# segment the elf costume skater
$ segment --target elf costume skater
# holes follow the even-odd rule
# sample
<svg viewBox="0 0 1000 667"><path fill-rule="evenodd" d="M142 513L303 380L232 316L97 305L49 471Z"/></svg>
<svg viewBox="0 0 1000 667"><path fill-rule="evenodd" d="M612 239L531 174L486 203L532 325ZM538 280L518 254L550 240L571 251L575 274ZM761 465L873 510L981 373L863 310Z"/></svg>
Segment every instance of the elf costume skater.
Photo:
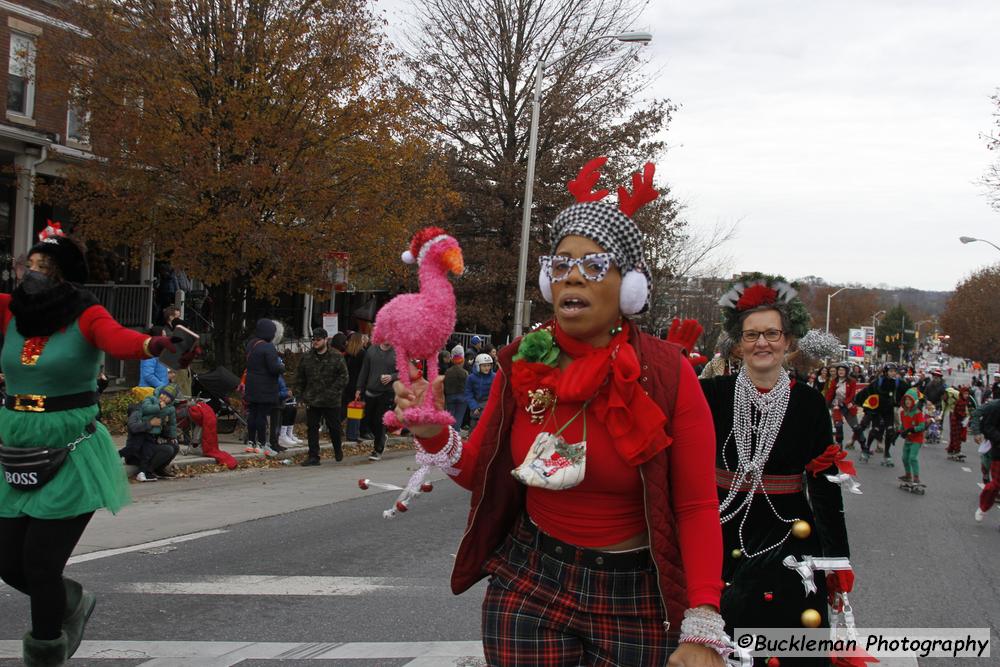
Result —
<svg viewBox="0 0 1000 667"><path fill-rule="evenodd" d="M904 439L903 453L902 457L905 473L898 478L903 482L909 484L920 485L919 468L919 451L924 442L924 432L926 428L926 421L923 411L919 408L920 394L915 388L909 388L904 395L900 410L901 430L900 434Z"/></svg>
<svg viewBox="0 0 1000 667"><path fill-rule="evenodd" d="M0 486L0 579L31 598L31 629L23 637L23 660L28 667L63 665L77 649L96 600L75 581L62 577L63 569L94 512L102 507L115 512L130 501L127 479L117 451L105 426L96 419L98 412L97 379L103 351L119 359L143 359L173 348L169 338L145 336L123 327L79 284L87 281L88 269L80 245L50 227L39 236L43 239L30 250L24 280L10 295L0 294L0 328L4 336L0 357L9 393L0 414L0 461L4 465Z"/></svg>

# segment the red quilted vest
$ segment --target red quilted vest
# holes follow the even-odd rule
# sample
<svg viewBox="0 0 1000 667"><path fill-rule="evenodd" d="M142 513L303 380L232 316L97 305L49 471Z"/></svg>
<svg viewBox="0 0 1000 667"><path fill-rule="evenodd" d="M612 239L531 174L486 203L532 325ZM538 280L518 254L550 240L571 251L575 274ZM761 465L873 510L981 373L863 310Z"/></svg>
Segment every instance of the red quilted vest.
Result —
<svg viewBox="0 0 1000 667"><path fill-rule="evenodd" d="M455 594L463 593L487 575L481 567L506 537L524 508L526 488L509 474L515 466L511 456L510 432L517 407L509 381L513 356L518 349L519 339L499 351L498 360L502 373L494 380L502 383L501 403L490 422L478 425L486 430L474 473L471 507L466 529L457 554L450 585ZM670 447L640 467L651 549L657 569L661 596L668 617L666 627L678 629L684 611L688 606L685 580L676 529L670 502L669 483ZM667 433L671 430L670 416L673 412L681 363L685 363L678 346L640 332L633 326L630 342L636 350L642 369L640 384L668 416Z"/></svg>

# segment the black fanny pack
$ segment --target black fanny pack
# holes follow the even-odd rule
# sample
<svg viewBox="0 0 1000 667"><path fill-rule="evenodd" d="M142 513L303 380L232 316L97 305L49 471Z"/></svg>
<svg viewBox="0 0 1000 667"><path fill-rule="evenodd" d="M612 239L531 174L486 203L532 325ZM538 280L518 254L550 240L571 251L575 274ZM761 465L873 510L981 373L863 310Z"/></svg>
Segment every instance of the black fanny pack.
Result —
<svg viewBox="0 0 1000 667"><path fill-rule="evenodd" d="M96 424L92 422L86 426L83 434L73 442L64 447L43 447L21 448L0 446L0 466L2 466L4 481L13 488L24 491L33 491L41 488L56 475L70 453L75 450L77 445L91 437L96 430Z"/></svg>

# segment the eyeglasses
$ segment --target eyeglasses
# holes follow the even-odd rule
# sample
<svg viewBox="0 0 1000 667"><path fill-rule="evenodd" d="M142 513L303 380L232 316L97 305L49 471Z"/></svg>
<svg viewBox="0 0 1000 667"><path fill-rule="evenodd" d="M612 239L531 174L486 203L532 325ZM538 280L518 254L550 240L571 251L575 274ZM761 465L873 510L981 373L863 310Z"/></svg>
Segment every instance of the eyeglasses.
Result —
<svg viewBox="0 0 1000 667"><path fill-rule="evenodd" d="M785 332L777 329L770 329L762 332L753 330L746 330L741 333L742 340L749 343L756 343L762 335L767 342L776 342L781 339Z"/></svg>
<svg viewBox="0 0 1000 667"><path fill-rule="evenodd" d="M602 281L605 277L615 259L611 253L593 253L585 255L579 259L561 255L543 256L539 257L539 263L547 272L552 282L559 282L567 279L574 266L578 266L580 274L589 281Z"/></svg>

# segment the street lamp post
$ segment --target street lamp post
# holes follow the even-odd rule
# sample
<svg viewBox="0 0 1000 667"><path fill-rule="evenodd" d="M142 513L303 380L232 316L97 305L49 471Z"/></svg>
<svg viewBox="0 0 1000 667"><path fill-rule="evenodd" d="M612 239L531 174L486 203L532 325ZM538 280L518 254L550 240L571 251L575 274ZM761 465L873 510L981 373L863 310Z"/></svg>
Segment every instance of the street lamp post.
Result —
<svg viewBox="0 0 1000 667"><path fill-rule="evenodd" d="M877 330L877 324L880 318L886 314L886 310L880 310L872 315L873 329ZM873 341L873 347L872 354L873 362L877 360L877 343L878 337L876 332Z"/></svg>
<svg viewBox="0 0 1000 667"><path fill-rule="evenodd" d="M528 150L526 179L521 232L521 241L515 302L515 319L513 335L516 339L522 334L527 317L525 295L530 226L537 143L540 101L545 68L555 64L573 52L569 51L550 63L541 58L536 65ZM574 51L604 39L610 39L630 43L648 43L652 38L651 34L643 32L624 32L619 34L596 37L583 43Z"/></svg>
<svg viewBox="0 0 1000 667"><path fill-rule="evenodd" d="M832 294L828 294L827 298L826 321L826 325L825 329L826 333L829 333L830 327L830 311L832 298L836 296L840 293L846 290L851 289L855 289L852 287L843 287Z"/></svg>
<svg viewBox="0 0 1000 667"><path fill-rule="evenodd" d="M964 244L968 244L974 242L983 242L988 244L992 246L998 250L1000 250L1000 246L998 246L992 242L985 239L964 236L959 237L960 242Z"/></svg>

